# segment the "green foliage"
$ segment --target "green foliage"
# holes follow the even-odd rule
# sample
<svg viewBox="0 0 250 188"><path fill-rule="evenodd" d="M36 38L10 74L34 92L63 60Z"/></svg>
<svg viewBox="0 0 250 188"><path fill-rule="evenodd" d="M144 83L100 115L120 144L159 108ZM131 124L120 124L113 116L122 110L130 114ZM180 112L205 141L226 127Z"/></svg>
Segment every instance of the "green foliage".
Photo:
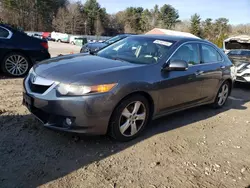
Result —
<svg viewBox="0 0 250 188"><path fill-rule="evenodd" d="M160 8L160 12L159 17L161 21L161 27L167 29L172 29L179 20L178 21L179 16L178 12L175 8L170 5L165 4Z"/></svg>
<svg viewBox="0 0 250 188"><path fill-rule="evenodd" d="M191 20L189 21L191 21L190 32L195 35L199 37L201 37L201 19L199 15L197 14L195 14L191 16Z"/></svg>

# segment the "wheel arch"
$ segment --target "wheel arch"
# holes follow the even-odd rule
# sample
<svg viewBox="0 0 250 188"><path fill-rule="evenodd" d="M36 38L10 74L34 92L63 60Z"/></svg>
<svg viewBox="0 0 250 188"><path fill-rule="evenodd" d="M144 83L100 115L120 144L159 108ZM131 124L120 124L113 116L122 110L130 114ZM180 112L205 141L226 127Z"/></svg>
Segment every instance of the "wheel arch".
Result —
<svg viewBox="0 0 250 188"><path fill-rule="evenodd" d="M109 126L111 122L110 122L114 113L114 112L118 106L122 103L122 101L126 100L126 99L131 97L135 95L141 95L146 98L149 104L150 110L150 116L152 117L155 111L155 101L154 101L152 96L147 92L143 91L135 91L131 93L130 93L125 96L118 102L114 108L109 120Z"/></svg>

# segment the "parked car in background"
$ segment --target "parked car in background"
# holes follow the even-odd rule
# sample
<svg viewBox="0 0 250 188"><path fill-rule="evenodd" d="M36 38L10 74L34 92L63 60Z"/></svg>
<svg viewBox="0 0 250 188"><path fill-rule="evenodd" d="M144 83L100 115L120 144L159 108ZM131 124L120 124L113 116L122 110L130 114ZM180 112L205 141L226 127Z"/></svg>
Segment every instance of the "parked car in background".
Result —
<svg viewBox="0 0 250 188"><path fill-rule="evenodd" d="M232 50L227 53L229 54L227 54L230 59L235 65L237 69L236 81L243 82L250 82L250 50L244 49L240 49L238 50Z"/></svg>
<svg viewBox="0 0 250 188"><path fill-rule="evenodd" d="M178 111L206 104L211 104L216 108L223 107L233 87L233 80L231 74L232 63L220 49L211 43L200 39L174 36L148 35L140 35L125 38L99 51L96 55L84 54L77 54L54 58L35 65L24 81L24 89L23 102L34 115L43 122L45 127L65 131L100 135L108 133L117 140L127 141L137 137L151 120Z"/></svg>
<svg viewBox="0 0 250 188"><path fill-rule="evenodd" d="M91 52L89 53L94 53L107 46L114 43L131 35L132 34L122 34L118 35L107 40L103 42L90 42L82 46L82 47L80 51L82 53Z"/></svg>
<svg viewBox="0 0 250 188"><path fill-rule="evenodd" d="M232 50L249 49L250 51L250 35L237 35L239 36L235 36L225 39L223 42L223 49L226 54Z"/></svg>
<svg viewBox="0 0 250 188"><path fill-rule="evenodd" d="M12 28L6 25L0 24L0 60L1 70L8 75L17 77L26 75L34 63L50 58L50 55L48 51L48 44L46 40L41 39L29 36L25 33Z"/></svg>
<svg viewBox="0 0 250 188"><path fill-rule="evenodd" d="M55 31L51 32L51 38L57 42L62 42L69 43L69 35L65 33L53 32Z"/></svg>
<svg viewBox="0 0 250 188"><path fill-rule="evenodd" d="M32 35L33 37L41 39L44 37L40 34L35 33L35 34Z"/></svg>
<svg viewBox="0 0 250 188"><path fill-rule="evenodd" d="M69 41L70 44L75 45L76 44L76 40L79 38L81 38L81 36L70 36Z"/></svg>

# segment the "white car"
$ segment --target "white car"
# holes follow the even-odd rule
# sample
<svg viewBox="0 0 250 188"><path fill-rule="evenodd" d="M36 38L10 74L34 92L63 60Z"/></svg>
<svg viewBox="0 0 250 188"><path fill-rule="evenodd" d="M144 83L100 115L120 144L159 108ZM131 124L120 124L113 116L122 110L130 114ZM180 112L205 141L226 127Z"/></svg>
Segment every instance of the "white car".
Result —
<svg viewBox="0 0 250 188"><path fill-rule="evenodd" d="M250 82L250 50L246 49L240 49L236 50L232 50L227 53L229 54L227 54L230 59L235 65L237 69L236 77L236 81L241 82Z"/></svg>
<svg viewBox="0 0 250 188"><path fill-rule="evenodd" d="M61 33L55 32L53 31L51 34L51 38L55 40L57 42L64 42L68 43L69 41L69 35L65 33Z"/></svg>

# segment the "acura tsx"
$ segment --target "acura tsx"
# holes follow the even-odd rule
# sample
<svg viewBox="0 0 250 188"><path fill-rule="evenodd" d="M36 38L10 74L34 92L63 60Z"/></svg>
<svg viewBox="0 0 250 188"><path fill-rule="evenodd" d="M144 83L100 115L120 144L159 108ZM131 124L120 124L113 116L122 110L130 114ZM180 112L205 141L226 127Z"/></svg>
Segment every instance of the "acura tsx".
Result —
<svg viewBox="0 0 250 188"><path fill-rule="evenodd" d="M210 42L199 39L175 36L149 35L130 36L99 51L96 55L82 54L71 55L53 58L34 65L24 80L23 104L48 128L72 132L100 135L108 133L114 138L120 141L127 141L137 137L151 120L178 111L205 104L211 104L216 108L223 107L231 91L233 84L233 65L226 55L217 47Z"/></svg>

